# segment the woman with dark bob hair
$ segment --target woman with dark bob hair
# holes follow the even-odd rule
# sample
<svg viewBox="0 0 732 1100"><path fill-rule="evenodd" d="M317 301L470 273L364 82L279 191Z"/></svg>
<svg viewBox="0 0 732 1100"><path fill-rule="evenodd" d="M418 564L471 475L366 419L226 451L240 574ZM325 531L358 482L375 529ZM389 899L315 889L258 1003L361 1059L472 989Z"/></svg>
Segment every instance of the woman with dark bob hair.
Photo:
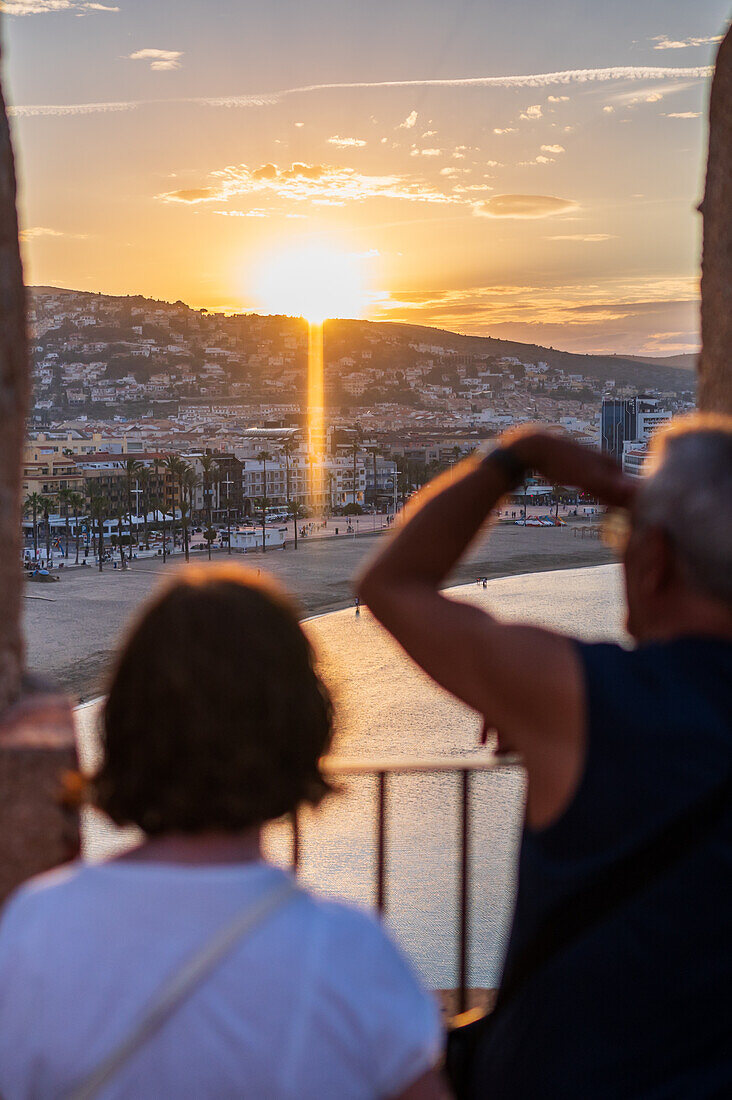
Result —
<svg viewBox="0 0 732 1100"><path fill-rule="evenodd" d="M0 1092L5 1100L99 1097L109 1100L169 1097L184 1098L436 1098L445 1095L434 1066L439 1053L439 1024L435 1005L378 924L359 910L308 895L286 872L261 859L261 827L304 804L316 805L329 790L319 762L331 745L332 704L290 600L274 582L237 567L191 567L178 574L145 609L120 652L104 709L102 762L93 784L94 802L120 826L136 826L143 835L137 847L99 865L77 862L25 885L7 905L0 928Z"/></svg>

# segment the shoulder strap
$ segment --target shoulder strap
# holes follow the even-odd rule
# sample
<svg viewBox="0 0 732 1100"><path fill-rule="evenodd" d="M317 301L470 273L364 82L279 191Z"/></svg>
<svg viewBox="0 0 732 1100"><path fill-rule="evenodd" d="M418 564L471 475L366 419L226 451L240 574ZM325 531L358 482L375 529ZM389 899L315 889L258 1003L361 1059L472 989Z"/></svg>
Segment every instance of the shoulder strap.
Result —
<svg viewBox="0 0 732 1100"><path fill-rule="evenodd" d="M182 1003L239 941L299 891L297 885L289 878L268 891L244 912L239 914L175 972L128 1036L113 1049L96 1068L69 1095L68 1100L92 1100L119 1070L160 1028Z"/></svg>
<svg viewBox="0 0 732 1100"><path fill-rule="evenodd" d="M653 884L702 844L711 834L729 808L732 795L732 773L680 816L662 827L642 844L583 884L581 888L560 901L548 915L534 937L519 951L504 975L492 1016L504 1009L534 975L585 934L593 930L620 908Z"/></svg>

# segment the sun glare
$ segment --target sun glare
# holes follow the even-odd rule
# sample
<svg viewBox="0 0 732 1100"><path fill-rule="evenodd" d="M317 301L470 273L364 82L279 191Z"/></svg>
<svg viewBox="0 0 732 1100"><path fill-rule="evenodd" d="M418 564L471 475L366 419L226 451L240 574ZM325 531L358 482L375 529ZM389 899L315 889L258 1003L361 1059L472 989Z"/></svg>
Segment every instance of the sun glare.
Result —
<svg viewBox="0 0 732 1100"><path fill-rule="evenodd" d="M321 324L325 319L341 317L351 318L362 316L367 300L362 268L362 256L322 246L306 246L275 254L266 260L256 279L255 291L263 309L271 313L301 316L313 324Z"/></svg>

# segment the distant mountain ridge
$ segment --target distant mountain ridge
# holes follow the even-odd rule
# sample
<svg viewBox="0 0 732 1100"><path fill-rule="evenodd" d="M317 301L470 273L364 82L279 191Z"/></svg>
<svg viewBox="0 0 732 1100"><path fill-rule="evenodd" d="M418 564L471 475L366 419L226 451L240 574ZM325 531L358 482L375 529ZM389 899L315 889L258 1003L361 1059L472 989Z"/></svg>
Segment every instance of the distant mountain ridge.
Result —
<svg viewBox="0 0 732 1100"><path fill-rule="evenodd" d="M382 331L385 337L403 336L405 344L419 343L435 347L449 348L467 354L501 357L515 357L523 362L544 362L563 371L603 381L611 379L621 386L635 386L638 390L651 389L674 391L692 391L696 386L695 368L697 355L682 355L662 358L578 353L486 336L467 335L433 327L400 322L372 321L349 319L336 319L326 323L336 329L343 338L351 329L354 335L376 329ZM173 303L137 295L115 295L44 286L28 287L31 295L46 296L72 295L161 308L186 308L200 314L181 301ZM242 313L242 318L251 317L254 322L263 315Z"/></svg>

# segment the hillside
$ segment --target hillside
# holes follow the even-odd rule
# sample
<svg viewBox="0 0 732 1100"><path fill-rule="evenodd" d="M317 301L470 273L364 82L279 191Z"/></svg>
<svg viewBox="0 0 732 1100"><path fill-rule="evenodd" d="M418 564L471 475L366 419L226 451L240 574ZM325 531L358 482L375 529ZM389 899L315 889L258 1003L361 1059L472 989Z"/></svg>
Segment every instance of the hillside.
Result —
<svg viewBox="0 0 732 1100"><path fill-rule="evenodd" d="M602 385L611 380L620 386L676 392L689 392L695 388L694 356L677 356L667 360L648 357L579 354L546 347L490 337L461 334L442 329L404 323L340 319L327 322L325 348L326 362L344 355L359 354L366 347L371 347L386 371L396 370L417 354L409 347L417 345L485 358L514 357L525 363L544 362L569 374L581 375ZM169 303L140 296L114 296L49 287L30 287L31 302L42 308L54 299L74 299L86 308L97 306L114 311L112 320L117 332L116 339L129 336L130 310L136 308L178 317L183 331L192 325L203 331L221 321L229 327L232 321L236 323L238 340L253 347L263 332L277 340L286 329L292 332L302 325L301 319L243 314L233 318L191 309L182 302ZM107 321L107 329L93 328L100 338L115 339Z"/></svg>
<svg viewBox="0 0 732 1100"><path fill-rule="evenodd" d="M335 327L357 331L359 327L382 330L385 336L401 335L406 343L421 343L455 349L462 353L499 357L504 356L515 357L524 362L545 362L564 371L603 381L613 378L618 385L633 385L639 389L692 390L695 386L695 376L684 377L676 366L664 364L663 360L618 357L613 355L578 354L541 346L488 337L465 335L431 327L392 322L372 322L341 320L329 323Z"/></svg>

